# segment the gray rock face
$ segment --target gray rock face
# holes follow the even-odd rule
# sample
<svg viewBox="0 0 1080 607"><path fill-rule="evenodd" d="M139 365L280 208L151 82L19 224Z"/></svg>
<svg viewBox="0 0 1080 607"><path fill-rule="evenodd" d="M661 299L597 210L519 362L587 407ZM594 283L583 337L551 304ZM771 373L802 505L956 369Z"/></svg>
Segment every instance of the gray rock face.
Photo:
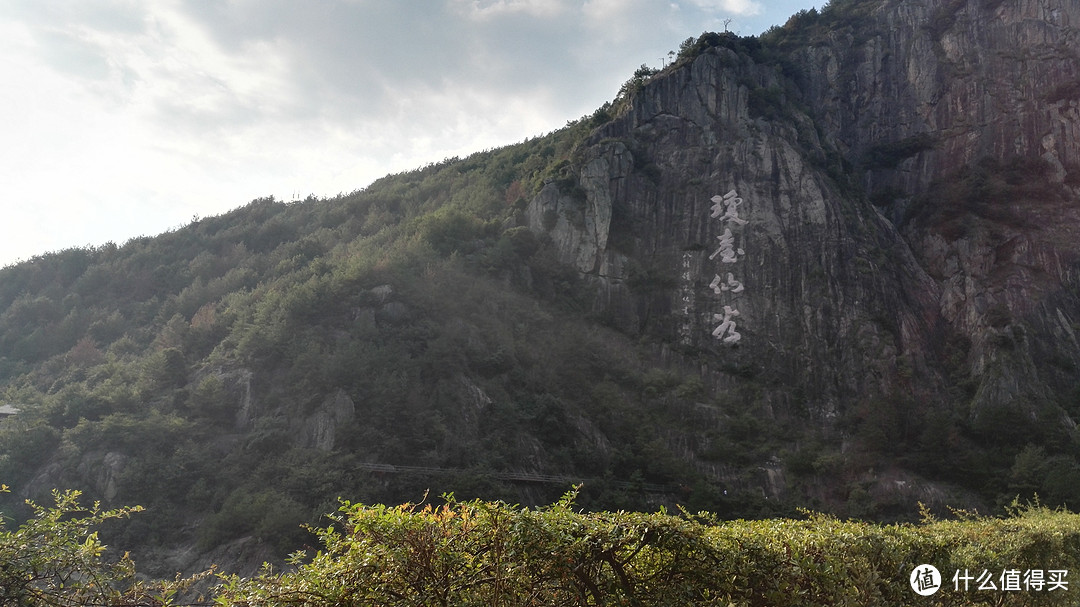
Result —
<svg viewBox="0 0 1080 607"><path fill-rule="evenodd" d="M1058 408L1080 363L1075 331L1080 315L1080 238L1080 62L1076 42L1080 5L1062 0L1002 2L905 2L846 3L861 21L853 27L838 17L807 42L777 43L786 59L760 62L721 44L649 80L624 113L594 134L572 178L549 182L527 208L528 226L551 239L565 262L572 264L597 287L595 306L614 316L616 324L705 356L707 372L719 392L753 380L766 402L807 411L824 420L857 401L898 394L925 402L968 402L973 420L986 410L1021 407L1027 416L1071 424ZM738 225L714 216L712 197L733 191L742 199ZM714 337L723 321L732 321L740 337L731 341L729 327Z"/></svg>
<svg viewBox="0 0 1080 607"><path fill-rule="evenodd" d="M620 182L628 177L633 168L633 159L625 145L617 142L593 148L591 156L580 169L577 175L577 186L564 193L555 182L549 183L527 207L528 226L535 231L548 233L562 254L562 261L574 266L581 272L603 275L619 264L616 253L607 249L615 198L626 193L619 191Z"/></svg>
<svg viewBox="0 0 1080 607"><path fill-rule="evenodd" d="M312 448L327 452L333 450L336 435L340 426L352 421L355 417L355 405L351 398L342 390L338 390L335 394L325 399L320 407L304 421L303 429L299 436L301 445L308 448Z"/></svg>
<svg viewBox="0 0 1080 607"><path fill-rule="evenodd" d="M808 102L851 162L867 167L864 180L869 195L898 226L918 261L941 287L937 303L948 332L971 342L960 369L977 387L971 406L973 416L1001 407L1020 407L1027 416L1057 421L1053 405L1071 388L1080 351L1072 341L1060 339L1062 327L1078 314L1076 273L1080 250L1080 204L1080 52L1076 44L1080 6L1066 1L1016 2L884 3L873 12L877 33L863 41L840 33L831 44L804 50L799 58L804 70L827 63L840 68L808 80Z"/></svg>

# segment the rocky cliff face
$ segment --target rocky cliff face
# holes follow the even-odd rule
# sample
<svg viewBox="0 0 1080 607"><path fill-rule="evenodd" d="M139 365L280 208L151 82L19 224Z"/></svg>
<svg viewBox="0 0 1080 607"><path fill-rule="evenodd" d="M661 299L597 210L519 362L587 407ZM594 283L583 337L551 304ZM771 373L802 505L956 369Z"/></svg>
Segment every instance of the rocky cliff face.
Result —
<svg viewBox="0 0 1080 607"><path fill-rule="evenodd" d="M648 80L622 115L599 130L579 159L573 177L550 182L528 207L528 226L551 237L564 258L597 285L596 306L623 328L679 345L682 353L703 353L703 370L718 392L753 389L774 412L803 412L824 421L858 402L900 396L913 412L927 403L956 409L976 423L984 412L1072 427L1062 408L1071 404L1080 355L1076 334L1080 311L1077 265L1080 248L1080 59L1075 41L1080 5L1062 1L846 2L818 14L806 12L759 41L720 35L711 40L709 48Z"/></svg>
<svg viewBox="0 0 1080 607"><path fill-rule="evenodd" d="M1037 492L1053 504L1075 503L1080 482L1080 250L1080 4L1063 0L833 0L823 13L805 12L759 39L709 33L611 109L542 140L404 174L342 199L287 205L256 201L240 212L119 249L51 258L6 271L9 308L0 315L3 387L24 412L0 425L0 472L17 479L9 498L47 499L52 487L80 487L106 502L148 504L147 523L126 532L142 547L140 565L167 575L218 564L247 574L272 555L311 540L295 535L302 517L334 508L335 497L390 503L417 499L428 488L534 504L551 503L570 478L588 480L590 508L649 508L680 503L734 517L773 515L794 504L858 517L911 518L917 502L979 508ZM183 277L140 301L122 298L131 282ZM86 336L75 348L43 328L76 326L83 318Z"/></svg>
<svg viewBox="0 0 1080 607"><path fill-rule="evenodd" d="M939 309L952 334L971 341L961 369L975 386L973 414L1010 404L1033 415L1059 401L1075 382L1078 350L1073 326L1077 320L1078 198L1080 179L1080 59L1076 44L1080 12L1074 2L1007 2L889 3L873 7L874 34L858 40L850 32L830 36L830 44L803 49L797 59L807 72L825 75L806 79L807 100L847 159L864 168L863 181L868 195L899 226L921 265L940 284Z"/></svg>

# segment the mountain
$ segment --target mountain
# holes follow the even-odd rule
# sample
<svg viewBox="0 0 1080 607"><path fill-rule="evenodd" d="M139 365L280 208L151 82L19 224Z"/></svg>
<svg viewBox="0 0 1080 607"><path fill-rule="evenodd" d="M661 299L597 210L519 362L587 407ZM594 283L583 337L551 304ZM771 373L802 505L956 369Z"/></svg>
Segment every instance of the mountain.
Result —
<svg viewBox="0 0 1080 607"><path fill-rule="evenodd" d="M546 504L581 480L581 507L643 509L679 504L732 517L764 517L805 507L884 521L916 517L916 502L993 510L1019 496L1062 505L1080 499L1080 452L1075 425L1080 408L1080 47L1076 43L1080 6L1063 0L957 1L836 0L754 38L714 32L684 42L670 67L637 71L612 103L552 134L383 179L350 195L292 203L264 199L154 238L48 254L0 271L0 400L19 409L0 423L0 479L15 489L2 510L19 518L22 498L42 499L52 487L80 488L108 503L143 504L149 509L112 533L152 571L192 570L215 561L251 567L311 541L297 526L335 508L335 500L398 502L444 493Z"/></svg>

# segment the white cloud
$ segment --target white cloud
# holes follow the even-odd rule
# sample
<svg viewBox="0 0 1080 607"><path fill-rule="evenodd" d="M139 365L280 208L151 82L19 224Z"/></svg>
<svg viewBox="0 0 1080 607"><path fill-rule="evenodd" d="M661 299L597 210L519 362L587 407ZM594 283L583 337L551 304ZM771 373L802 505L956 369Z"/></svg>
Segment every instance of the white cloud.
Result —
<svg viewBox="0 0 1080 607"><path fill-rule="evenodd" d="M565 12L566 8L561 0L450 0L453 7L457 10L465 12L472 19L489 19L508 15L519 14L537 18L553 18Z"/></svg>
<svg viewBox="0 0 1080 607"><path fill-rule="evenodd" d="M608 42L622 42L630 36L641 32L640 24L644 20L655 26L655 9L662 8L661 5L645 0L586 0L582 6L582 13L587 23L596 35Z"/></svg>
<svg viewBox="0 0 1080 607"><path fill-rule="evenodd" d="M700 8L707 10L726 11L738 16L748 16L760 14L764 8L762 4L753 0L690 0L688 1Z"/></svg>
<svg viewBox="0 0 1080 607"><path fill-rule="evenodd" d="M737 16L748 16L761 14L761 12L765 10L765 6L760 3L753 0L687 0L692 4L698 6L698 8L708 11L722 11Z"/></svg>
<svg viewBox="0 0 1080 607"><path fill-rule="evenodd" d="M656 65L686 37L722 27L722 18L735 14L746 24L758 4L751 0L532 0L431 0L419 4L388 0L326 0L316 3L240 0L231 2L102 0L6 0L0 4L0 108L5 116L5 146L0 147L0 184L5 214L0 226L0 264L48 250L156 233L183 223L193 216L220 213L260 196L333 195L363 187L380 176L551 131L608 101L639 64ZM776 20L781 23L802 6L795 5ZM760 0L773 9L785 0Z"/></svg>

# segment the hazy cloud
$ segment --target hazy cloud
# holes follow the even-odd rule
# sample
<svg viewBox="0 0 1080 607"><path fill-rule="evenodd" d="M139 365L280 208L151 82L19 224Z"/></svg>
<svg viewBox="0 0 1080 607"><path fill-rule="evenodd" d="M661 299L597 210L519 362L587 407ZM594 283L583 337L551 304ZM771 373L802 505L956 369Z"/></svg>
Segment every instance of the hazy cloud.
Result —
<svg viewBox="0 0 1080 607"><path fill-rule="evenodd" d="M539 18L551 18L564 12L567 8L566 3L558 0L451 0L451 6L455 6L460 10L466 11L470 18L482 20L508 14L519 14Z"/></svg>
<svg viewBox="0 0 1080 607"><path fill-rule="evenodd" d="M159 232L201 215L223 212L258 196L333 195L363 187L379 176L553 130L609 101L638 65L657 66L684 38L724 27L724 20L735 18L731 30L756 34L806 6L801 3L740 0L433 0L405 3L395 0L330 0L302 3L286 0L162 0L152 3L122 0L10 0L0 4L0 107L9 118L0 155L0 180L10 207L0 228L0 264L48 250Z"/></svg>
<svg viewBox="0 0 1080 607"><path fill-rule="evenodd" d="M729 12L739 16L743 16L756 15L761 13L763 9L762 3L751 0L688 0L693 4L703 9Z"/></svg>

